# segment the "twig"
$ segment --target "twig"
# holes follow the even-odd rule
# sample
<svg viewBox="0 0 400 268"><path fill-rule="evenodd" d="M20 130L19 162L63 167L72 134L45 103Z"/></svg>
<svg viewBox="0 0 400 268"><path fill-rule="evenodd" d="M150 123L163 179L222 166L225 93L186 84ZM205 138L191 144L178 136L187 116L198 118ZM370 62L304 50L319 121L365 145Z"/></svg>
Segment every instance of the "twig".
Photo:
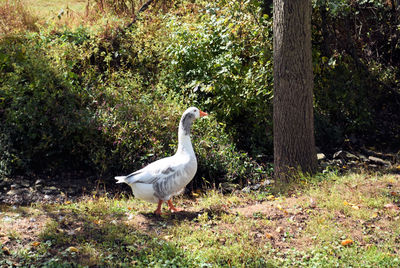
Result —
<svg viewBox="0 0 400 268"><path fill-rule="evenodd" d="M134 17L132 21L126 26L126 28L130 28L136 21L139 14L147 9L154 0L149 0L145 3L144 3L137 13Z"/></svg>

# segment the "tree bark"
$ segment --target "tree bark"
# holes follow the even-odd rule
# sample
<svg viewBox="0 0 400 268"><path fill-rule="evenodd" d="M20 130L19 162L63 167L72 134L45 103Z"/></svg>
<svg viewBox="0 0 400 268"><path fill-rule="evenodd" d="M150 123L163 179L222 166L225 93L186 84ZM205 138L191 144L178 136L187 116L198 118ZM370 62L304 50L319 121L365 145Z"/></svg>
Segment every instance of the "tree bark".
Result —
<svg viewBox="0 0 400 268"><path fill-rule="evenodd" d="M287 183L300 171L306 173L316 173L317 163L314 134L313 109L313 82L311 36L311 0L274 0L274 84L273 116L274 130L274 174L276 180L283 183Z"/></svg>

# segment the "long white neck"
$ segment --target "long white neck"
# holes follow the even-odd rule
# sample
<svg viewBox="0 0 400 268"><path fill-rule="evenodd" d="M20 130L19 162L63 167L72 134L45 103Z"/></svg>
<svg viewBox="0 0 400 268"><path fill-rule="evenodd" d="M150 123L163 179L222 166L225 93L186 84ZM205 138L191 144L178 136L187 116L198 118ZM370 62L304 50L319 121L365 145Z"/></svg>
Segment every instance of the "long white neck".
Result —
<svg viewBox="0 0 400 268"><path fill-rule="evenodd" d="M182 153L187 153L193 155L194 155L194 152L190 137L190 133L185 133L184 128L183 130L182 121L179 125L178 136L178 145L177 154Z"/></svg>

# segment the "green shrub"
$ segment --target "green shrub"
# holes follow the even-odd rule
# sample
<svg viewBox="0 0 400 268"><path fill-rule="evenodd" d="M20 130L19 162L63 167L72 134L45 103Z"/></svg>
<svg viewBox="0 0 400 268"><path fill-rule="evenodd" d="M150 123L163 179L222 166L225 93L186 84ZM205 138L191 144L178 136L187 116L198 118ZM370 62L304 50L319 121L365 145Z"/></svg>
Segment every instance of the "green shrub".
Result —
<svg viewBox="0 0 400 268"><path fill-rule="evenodd" d="M170 17L169 27L171 28L170 44L167 48L167 57L163 65L162 81L169 90L173 90L185 98L188 103L200 104L207 109L214 112L217 120L226 123L228 131L235 137L235 141L241 149L245 149L253 154L271 152L271 131L272 63L272 44L271 25L272 21L267 15L261 16L261 8L257 1L235 2L226 3L222 1L210 5L204 10L204 14L197 21L183 22L174 16Z"/></svg>
<svg viewBox="0 0 400 268"><path fill-rule="evenodd" d="M2 135L0 141L1 147L6 149L0 152L4 170L12 170L18 172L26 172L27 170L42 171L49 169L55 170L63 165L83 166L88 164L85 157L90 142L96 135L95 129L91 127L92 119L85 106L85 96L75 88L50 64L43 50L38 47L34 39L30 40L22 37L1 39L0 48L1 68L0 79L0 118L1 122L0 126Z"/></svg>
<svg viewBox="0 0 400 268"><path fill-rule="evenodd" d="M1 130L0 142L2 147L0 167L2 175L31 172L48 172L49 174L83 169L110 179L117 174L127 173L139 168L152 161L173 154L177 146L177 129L180 117L189 104L184 103L175 93L166 91L161 83L156 87L158 65L163 52L163 39L149 47L148 40L156 30L138 22L135 29L122 34L118 31L95 35L84 28L52 30L23 37L4 39L0 45L1 86L0 94L1 104L0 108ZM212 186L227 181L244 184L260 179L265 173L262 167L244 153L238 151L224 125L213 116L208 119L199 121L193 132L193 141L199 160L199 171L192 187Z"/></svg>
<svg viewBox="0 0 400 268"><path fill-rule="evenodd" d="M385 3L379 0L357 1L343 0L339 1L323 0L315 0L313 4L313 43L315 86L316 133L317 143L325 150L331 150L343 146L343 142L348 139L356 146L372 145L380 149L395 151L400 149L398 141L400 128L400 117L396 111L400 98L398 86L400 72L400 49L398 45L400 33L398 15L398 10L392 7L390 2Z"/></svg>

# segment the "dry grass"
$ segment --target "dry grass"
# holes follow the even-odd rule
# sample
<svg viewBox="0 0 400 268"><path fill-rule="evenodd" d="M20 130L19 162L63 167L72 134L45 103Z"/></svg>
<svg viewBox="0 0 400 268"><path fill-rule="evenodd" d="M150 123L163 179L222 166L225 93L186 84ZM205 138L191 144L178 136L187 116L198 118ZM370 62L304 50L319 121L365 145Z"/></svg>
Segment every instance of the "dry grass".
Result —
<svg viewBox="0 0 400 268"><path fill-rule="evenodd" d="M65 1L55 0L51 1L39 0L20 0L14 1L6 0L0 1L0 36L17 32L36 31L42 26L46 27L50 25L57 28L62 27L75 28L81 25L92 26L102 26L112 24L112 22L121 20L126 21L130 21L129 17L124 16L120 17L104 12L99 6L99 1L76 0L70 1Z"/></svg>
<svg viewBox="0 0 400 268"><path fill-rule="evenodd" d="M9 0L0 2L0 36L8 34L11 34L15 32L32 31L38 31L37 23L39 18L27 9L22 2L18 0L16 1L10 1Z"/></svg>

